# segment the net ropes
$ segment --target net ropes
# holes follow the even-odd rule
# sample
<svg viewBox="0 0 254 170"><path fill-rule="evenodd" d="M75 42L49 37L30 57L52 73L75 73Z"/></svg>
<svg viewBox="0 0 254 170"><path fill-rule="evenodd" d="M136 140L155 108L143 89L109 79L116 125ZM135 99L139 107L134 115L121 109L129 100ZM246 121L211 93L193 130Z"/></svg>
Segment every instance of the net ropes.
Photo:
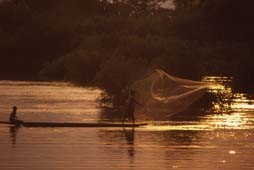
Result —
<svg viewBox="0 0 254 170"><path fill-rule="evenodd" d="M206 83L207 82L195 81L181 78L173 76L168 74L162 70L156 69L152 74L145 78L141 80L135 82L130 86L131 90L135 91L135 99L144 106L138 106L137 104L136 111L136 115L150 118L154 118L160 119L168 117L186 110L196 101L202 97L205 93L210 84Z"/></svg>

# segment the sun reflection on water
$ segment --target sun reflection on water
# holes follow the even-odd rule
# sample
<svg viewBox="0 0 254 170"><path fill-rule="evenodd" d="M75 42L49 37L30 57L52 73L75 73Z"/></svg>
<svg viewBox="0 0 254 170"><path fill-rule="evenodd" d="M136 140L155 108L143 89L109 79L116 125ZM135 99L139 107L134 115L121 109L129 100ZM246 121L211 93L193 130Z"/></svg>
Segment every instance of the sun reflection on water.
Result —
<svg viewBox="0 0 254 170"><path fill-rule="evenodd" d="M254 101L253 96L248 96L242 93L234 93L229 85L232 81L232 77L203 77L203 81L212 83L208 91L216 96L216 100L212 102L213 107L211 110L212 114L209 114L206 118L208 124L215 128L221 128L240 129L244 129L253 128L254 116L253 118L254 108Z"/></svg>
<svg viewBox="0 0 254 170"><path fill-rule="evenodd" d="M228 115L230 114L215 115L211 115L207 117L207 122L215 128L221 128L238 129L245 129L247 124L248 124L248 120L245 119L245 115L242 113L235 113Z"/></svg>

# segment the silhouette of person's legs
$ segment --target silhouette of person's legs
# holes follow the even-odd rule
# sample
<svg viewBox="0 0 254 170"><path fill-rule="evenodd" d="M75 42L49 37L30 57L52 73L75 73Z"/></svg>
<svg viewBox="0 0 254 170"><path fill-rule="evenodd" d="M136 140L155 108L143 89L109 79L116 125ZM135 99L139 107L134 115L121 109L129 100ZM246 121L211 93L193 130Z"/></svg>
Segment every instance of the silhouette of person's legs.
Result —
<svg viewBox="0 0 254 170"><path fill-rule="evenodd" d="M133 113L132 115L132 121L134 125L135 123L135 118Z"/></svg>
<svg viewBox="0 0 254 170"><path fill-rule="evenodd" d="M15 120L14 124L17 126L21 126L23 123L23 121L21 120Z"/></svg>
<svg viewBox="0 0 254 170"><path fill-rule="evenodd" d="M122 123L124 123L125 122L127 117L128 117L128 113L126 112L125 111Z"/></svg>
<svg viewBox="0 0 254 170"><path fill-rule="evenodd" d="M123 122L121 123L123 123L127 120L125 119L132 120L133 124L135 124L134 110L127 110L124 115L123 120Z"/></svg>

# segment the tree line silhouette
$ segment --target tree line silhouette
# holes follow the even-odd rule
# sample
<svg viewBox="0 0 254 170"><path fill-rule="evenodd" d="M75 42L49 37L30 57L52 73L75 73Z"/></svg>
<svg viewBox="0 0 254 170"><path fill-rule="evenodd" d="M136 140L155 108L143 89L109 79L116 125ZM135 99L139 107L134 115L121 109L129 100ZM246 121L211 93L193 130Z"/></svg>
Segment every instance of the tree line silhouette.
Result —
<svg viewBox="0 0 254 170"><path fill-rule="evenodd" d="M250 89L253 84L252 77L254 73L253 56L254 25L253 21L254 11L254 1L248 0L241 2L237 0L173 0L176 9L166 8L162 5L168 0L115 0L110 2L106 0L35 0L2 0L0 6L0 54L1 58L0 67L0 79L45 80L63 80L77 83L94 85L104 88L109 96L114 96L131 83L155 68L161 68L171 74L187 78L198 79L203 75L229 75L235 78L235 88Z"/></svg>

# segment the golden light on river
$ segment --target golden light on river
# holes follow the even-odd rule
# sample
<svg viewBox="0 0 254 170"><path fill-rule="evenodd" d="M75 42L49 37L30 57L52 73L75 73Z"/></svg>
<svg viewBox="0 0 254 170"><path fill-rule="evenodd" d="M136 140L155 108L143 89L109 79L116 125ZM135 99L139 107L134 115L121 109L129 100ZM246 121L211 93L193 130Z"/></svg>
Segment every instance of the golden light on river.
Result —
<svg viewBox="0 0 254 170"><path fill-rule="evenodd" d="M248 124L251 125L253 124L252 116L247 116L254 113L254 99L250 97L249 99L245 94L239 93L234 93L233 94L232 89L226 84L231 82L233 78L221 77L204 77L203 80L204 81L212 83L212 84L209 89L209 91L213 93L216 96L217 100L212 103L213 105L213 112L216 114L212 114L208 116L207 115L207 119L208 123L216 128L227 128L240 129L249 127Z"/></svg>
<svg viewBox="0 0 254 170"><path fill-rule="evenodd" d="M242 126L246 124L247 122L244 118L246 117L241 113L233 113L235 114L231 114L213 115L209 116L208 121L208 122L212 122L210 124L214 126L216 128L225 128L242 129ZM213 121L213 119L215 120L217 121Z"/></svg>

